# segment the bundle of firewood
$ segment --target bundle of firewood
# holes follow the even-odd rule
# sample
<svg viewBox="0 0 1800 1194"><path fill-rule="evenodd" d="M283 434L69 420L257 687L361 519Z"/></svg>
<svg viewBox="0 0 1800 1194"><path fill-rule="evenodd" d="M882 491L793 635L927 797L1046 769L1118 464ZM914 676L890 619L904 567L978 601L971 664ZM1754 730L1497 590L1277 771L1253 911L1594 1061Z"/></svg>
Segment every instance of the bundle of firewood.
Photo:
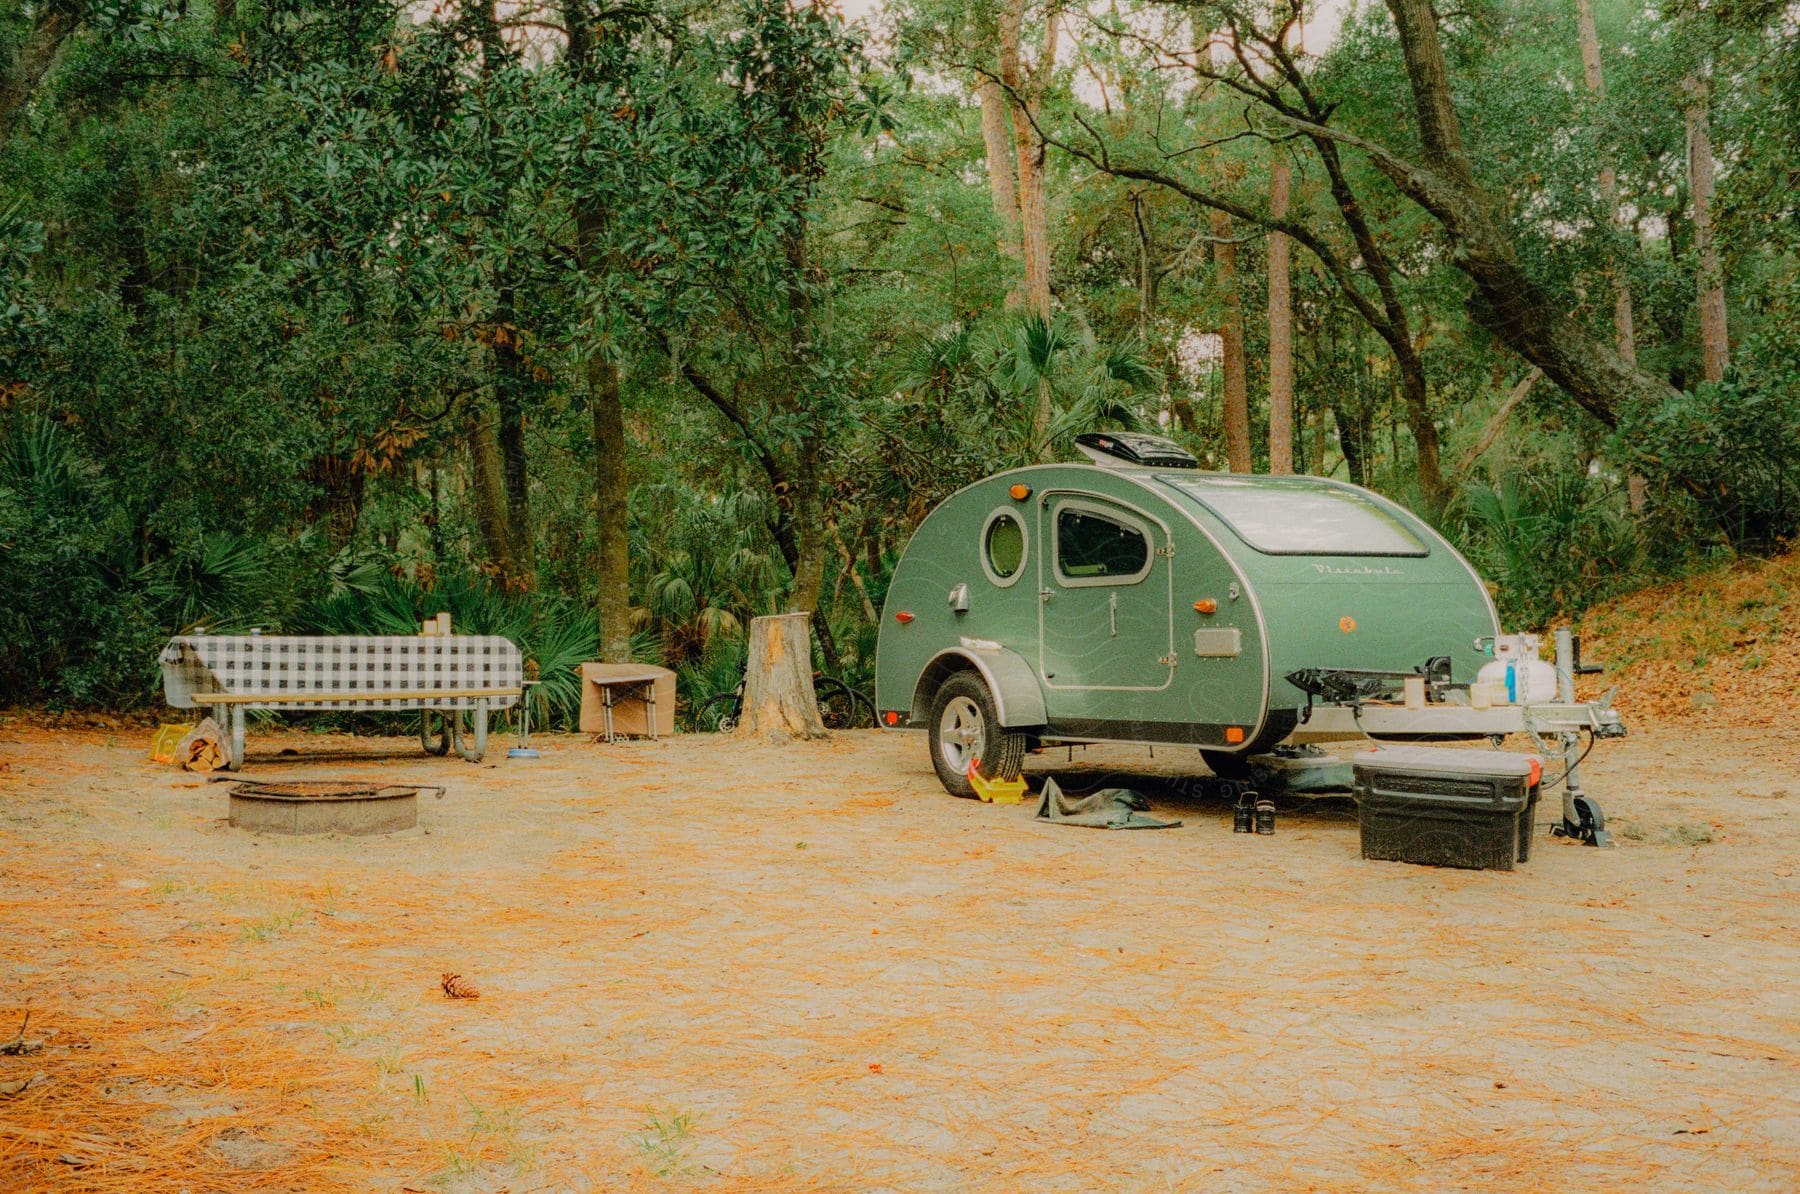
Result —
<svg viewBox="0 0 1800 1194"><path fill-rule="evenodd" d="M174 754L175 760L187 770L204 773L213 771L223 766L226 760L222 729L212 717L206 717L177 744Z"/></svg>

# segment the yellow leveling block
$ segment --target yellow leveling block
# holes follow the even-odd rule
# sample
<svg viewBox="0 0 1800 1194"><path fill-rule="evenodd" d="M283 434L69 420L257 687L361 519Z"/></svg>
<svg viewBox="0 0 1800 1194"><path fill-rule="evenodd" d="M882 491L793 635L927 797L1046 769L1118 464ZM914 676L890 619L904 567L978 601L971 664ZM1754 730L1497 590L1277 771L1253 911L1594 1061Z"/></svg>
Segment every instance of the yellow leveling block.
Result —
<svg viewBox="0 0 1800 1194"><path fill-rule="evenodd" d="M1000 804L1019 804L1027 789L1022 777L1011 780L991 780L984 777L978 771L979 760L971 760L967 772L967 776L976 794L982 801Z"/></svg>

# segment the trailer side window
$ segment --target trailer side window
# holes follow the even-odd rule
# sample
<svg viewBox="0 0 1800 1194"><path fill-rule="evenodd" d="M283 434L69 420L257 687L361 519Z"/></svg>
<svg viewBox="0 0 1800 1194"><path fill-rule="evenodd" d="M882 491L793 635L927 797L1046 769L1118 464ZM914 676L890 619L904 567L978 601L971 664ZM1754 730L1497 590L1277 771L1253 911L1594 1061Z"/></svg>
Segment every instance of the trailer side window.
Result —
<svg viewBox="0 0 1800 1194"><path fill-rule="evenodd" d="M1056 520L1056 561L1059 578L1067 582L1136 580L1149 570L1150 541L1142 529L1088 508L1065 506L1058 510Z"/></svg>
<svg viewBox="0 0 1800 1194"><path fill-rule="evenodd" d="M990 514L983 531L983 545L984 561L991 581L1004 588L1015 581L1024 563L1026 552L1026 539L1023 525L1011 511L1003 509Z"/></svg>

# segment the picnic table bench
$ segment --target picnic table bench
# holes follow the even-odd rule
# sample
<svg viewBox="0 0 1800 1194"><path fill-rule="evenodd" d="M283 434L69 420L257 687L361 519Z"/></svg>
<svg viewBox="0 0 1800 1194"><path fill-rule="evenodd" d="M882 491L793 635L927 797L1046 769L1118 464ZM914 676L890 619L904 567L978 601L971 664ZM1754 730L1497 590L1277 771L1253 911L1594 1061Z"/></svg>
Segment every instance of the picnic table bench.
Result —
<svg viewBox="0 0 1800 1194"><path fill-rule="evenodd" d="M420 740L427 752L443 756L453 744L461 757L476 762L485 754L489 710L509 707L519 701L523 676L519 648L509 640L498 636L448 635L390 636L288 636L195 634L172 638L160 655L165 698L175 708L206 707L228 719L227 769L242 768L247 709L421 711ZM464 740L463 713L472 713L472 740ZM432 741L430 714L439 714L437 742Z"/></svg>

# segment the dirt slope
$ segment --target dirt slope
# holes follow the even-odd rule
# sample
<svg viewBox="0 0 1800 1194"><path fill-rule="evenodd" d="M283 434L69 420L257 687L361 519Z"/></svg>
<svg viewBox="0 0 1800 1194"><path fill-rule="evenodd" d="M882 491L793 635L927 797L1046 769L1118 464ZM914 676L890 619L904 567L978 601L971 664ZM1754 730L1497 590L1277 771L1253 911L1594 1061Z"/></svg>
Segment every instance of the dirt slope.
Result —
<svg viewBox="0 0 1800 1194"><path fill-rule="evenodd" d="M1618 706L1631 723L1674 723L1697 728L1730 725L1800 729L1795 693L1800 690L1800 551L1769 560L1740 562L1724 569L1635 592L1592 609L1581 621L1585 657L1608 665L1605 675L1585 681L1582 695L1590 695L1619 684Z"/></svg>

